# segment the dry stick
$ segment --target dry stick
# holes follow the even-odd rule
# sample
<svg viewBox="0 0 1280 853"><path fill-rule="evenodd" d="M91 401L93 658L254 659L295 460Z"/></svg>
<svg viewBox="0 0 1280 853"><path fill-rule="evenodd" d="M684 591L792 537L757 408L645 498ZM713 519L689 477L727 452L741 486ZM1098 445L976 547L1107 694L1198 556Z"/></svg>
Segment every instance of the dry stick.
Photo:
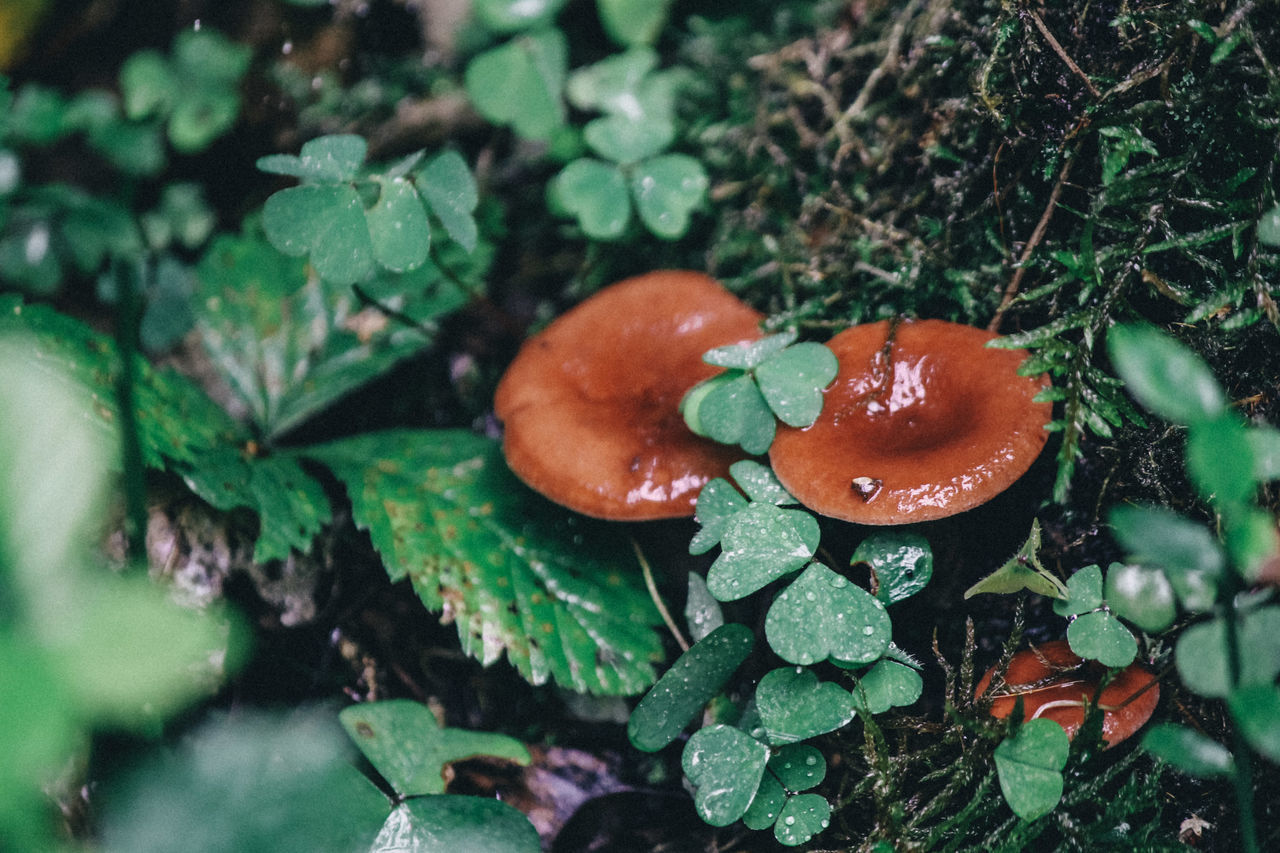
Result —
<svg viewBox="0 0 1280 853"><path fill-rule="evenodd" d="M1017 294L1032 254L1042 241L1056 209L1062 190L1069 175L1074 157L1069 154L1058 175L1047 204L1018 261L1017 266L1002 296L1001 302L987 328L992 333L998 332L1000 324L1005 313Z"/></svg>
<svg viewBox="0 0 1280 853"><path fill-rule="evenodd" d="M650 565L644 556L637 542L631 538L631 543L641 567L646 586L664 622L683 652L689 651L690 645L680 631L660 595L655 583Z"/></svg>
<svg viewBox="0 0 1280 853"><path fill-rule="evenodd" d="M1100 97L1100 93L1091 80L1085 73L1065 51L1035 11L1027 10L1029 15L1039 31L1051 47L1071 70L1083 80L1091 95L1095 98Z"/></svg>

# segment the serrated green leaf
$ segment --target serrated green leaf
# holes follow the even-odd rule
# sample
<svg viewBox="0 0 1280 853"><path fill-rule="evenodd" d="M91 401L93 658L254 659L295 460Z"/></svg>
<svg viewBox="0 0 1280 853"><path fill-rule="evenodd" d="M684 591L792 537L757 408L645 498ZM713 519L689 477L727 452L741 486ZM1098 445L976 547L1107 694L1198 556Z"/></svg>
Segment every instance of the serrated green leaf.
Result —
<svg viewBox="0 0 1280 853"><path fill-rule="evenodd" d="M809 427L822 411L823 396L822 392L834 379L838 370L838 362L833 352L822 344L807 342L793 345L769 357L755 369L755 375L762 394L772 411L783 422L793 427Z"/></svg>
<svg viewBox="0 0 1280 853"><path fill-rule="evenodd" d="M864 590L815 561L785 590L774 599L766 617L765 633L771 649L787 662L803 665L813 664L831 657L847 663L862 664L873 662L883 654L890 640L891 625L883 603Z"/></svg>
<svg viewBox="0 0 1280 853"><path fill-rule="evenodd" d="M762 677L756 691L756 704L769 741L775 745L798 742L838 729L853 720L855 705L854 697L846 690L833 682L821 682L812 670L801 667L785 667L773 670Z"/></svg>
<svg viewBox="0 0 1280 853"><path fill-rule="evenodd" d="M1154 726L1147 732L1142 741L1142 749L1163 760L1172 764L1184 773L1205 778L1231 775L1234 769L1233 757L1226 747L1202 734L1186 727L1171 723L1162 723Z"/></svg>
<svg viewBox="0 0 1280 853"><path fill-rule="evenodd" d="M639 693L653 681L653 662L661 656L661 643L651 627L658 617L633 565L633 558L607 527L560 510L525 488L505 466L498 443L458 430L378 432L307 449L305 454L327 465L347 487L358 526L368 530L392 580L408 577L428 609L445 609L456 623L464 650L488 665L504 653L526 679L536 684L552 679L574 690L610 695Z"/></svg>
<svg viewBox="0 0 1280 853"><path fill-rule="evenodd" d="M668 154L646 160L636 165L631 177L630 185L640 219L651 232L661 238L671 240L684 236L688 229L690 213L705 200L709 179L701 163L688 155Z"/></svg>
<svg viewBox="0 0 1280 853"><path fill-rule="evenodd" d="M1137 656L1137 643L1131 632L1126 628L1110 613L1103 609L1078 615L1068 627L1067 637L1071 650L1082 658L1098 661L1107 667L1118 668L1128 666Z"/></svg>
<svg viewBox="0 0 1280 853"><path fill-rule="evenodd" d="M1118 616L1131 622L1147 633L1160 633L1171 625L1176 617L1177 607L1172 586L1162 570L1133 564L1111 563L1106 574L1105 596L1109 605Z"/></svg>
<svg viewBox="0 0 1280 853"><path fill-rule="evenodd" d="M1226 400L1221 387L1207 365L1191 350L1153 327L1144 325L1121 325L1111 328L1107 339L1108 349L1114 366L1130 392L1141 404L1166 420L1183 425L1216 419L1226 411Z"/></svg>
<svg viewBox="0 0 1280 853"><path fill-rule="evenodd" d="M260 563L287 558L293 550L308 553L314 538L331 519L331 508L323 487L302 469L295 457L285 454L247 459L233 447L220 447L200 454L192 465L182 467L184 480L194 493L213 506L225 510L246 507L255 512L259 519L259 534L255 545L254 560Z"/></svg>
<svg viewBox="0 0 1280 853"><path fill-rule="evenodd" d="M774 825L776 840L787 846L795 846L805 843L828 826L830 821L831 805L824 797L816 794L802 794L788 798L777 821Z"/></svg>
<svg viewBox="0 0 1280 853"><path fill-rule="evenodd" d="M904 707L915 703L923 693L923 680L915 669L897 661L884 659L877 662L860 678L852 692L857 710L874 715L883 713L893 707Z"/></svg>
<svg viewBox="0 0 1280 853"><path fill-rule="evenodd" d="M466 853L473 851L488 853L539 853L541 845L537 832L527 818L513 806L497 800L480 797L442 794L433 796L412 798L399 805L391 812L378 835L367 849L368 853L401 853L405 851L451 850Z"/></svg>
<svg viewBox="0 0 1280 853"><path fill-rule="evenodd" d="M1002 793L1013 811L1024 821L1032 821L1047 814L1056 807L1062 796L1064 785L1062 770L1065 766L1069 750L1069 740L1064 730L1057 722L1047 719L1033 719L1023 724L1014 736L1005 739L995 750L994 757Z"/></svg>
<svg viewBox="0 0 1280 853"><path fill-rule="evenodd" d="M924 537L916 533L885 532L871 534L857 546L850 558L851 564L867 563L875 578L876 597L887 605L902 600L923 590L932 577L933 557L930 545Z"/></svg>
<svg viewBox="0 0 1280 853"><path fill-rule="evenodd" d="M546 140L564 123L565 109L562 98L567 72L567 44L562 31L552 28L545 28L524 33L475 57L465 70L465 85L469 99L480 113L495 123L512 125L517 134L527 139Z"/></svg>
<svg viewBox="0 0 1280 853"><path fill-rule="evenodd" d="M1226 698L1234 688L1260 684L1271 684L1280 673L1280 607L1268 606L1245 612L1239 620L1240 670L1238 684L1231 683L1225 622L1222 617L1193 625L1181 634L1175 648L1175 661L1180 678L1187 687L1201 695L1213 698Z"/></svg>
<svg viewBox="0 0 1280 853"><path fill-rule="evenodd" d="M756 794L770 756L769 747L742 731L726 725L713 725L696 731L686 744L682 758L683 771L695 788L694 798L696 811L704 821L713 826L727 826L742 817Z"/></svg>
<svg viewBox="0 0 1280 853"><path fill-rule="evenodd" d="M1080 569L1069 577L1067 583L1067 598L1053 601L1054 613L1064 617L1087 613L1103 606L1103 578L1101 568L1095 564Z"/></svg>
<svg viewBox="0 0 1280 853"><path fill-rule="evenodd" d="M733 601L748 595L786 574L805 565L815 552L819 536L818 524L810 514L802 510L783 510L771 504L754 503L732 516L721 540L722 551L707 573L708 588L719 601Z"/></svg>
<svg viewBox="0 0 1280 853"><path fill-rule="evenodd" d="M380 191L378 200L365 214L374 259L384 267L396 272L403 272L417 268L428 259L431 233L426 214L417 190L408 179L378 180Z"/></svg>
<svg viewBox="0 0 1280 853"><path fill-rule="evenodd" d="M446 787L445 768L451 763L479 756L497 757L524 766L532 761L527 748L517 740L500 734L441 727L430 709L420 703L405 698L349 706L339 713L339 720L349 736L382 777L388 781L397 794L405 797L443 793Z"/></svg>
<svg viewBox="0 0 1280 853"><path fill-rule="evenodd" d="M458 152L450 150L437 155L419 171L419 190L451 238L470 253L475 250L478 239L478 230L474 214L479 201L478 188L473 174L463 158Z"/></svg>
<svg viewBox="0 0 1280 853"><path fill-rule="evenodd" d="M631 203L624 176L615 166L591 158L581 158L571 162L553 179L549 189L555 196L557 202L567 212L575 217L586 236L599 240L614 240L623 234L631 216Z"/></svg>
<svg viewBox="0 0 1280 853"><path fill-rule="evenodd" d="M754 642L752 631L743 625L728 623L717 628L683 654L659 679L631 713L627 734L635 747L648 752L658 751L673 741L720 689L751 652Z"/></svg>

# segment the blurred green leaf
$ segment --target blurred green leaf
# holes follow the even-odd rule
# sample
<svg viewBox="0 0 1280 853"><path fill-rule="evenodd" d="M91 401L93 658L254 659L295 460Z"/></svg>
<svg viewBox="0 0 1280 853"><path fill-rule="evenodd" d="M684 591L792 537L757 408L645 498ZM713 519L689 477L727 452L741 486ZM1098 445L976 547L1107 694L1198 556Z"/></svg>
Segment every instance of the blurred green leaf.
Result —
<svg viewBox="0 0 1280 853"><path fill-rule="evenodd" d="M1260 242L1273 246L1280 246L1280 203L1262 214L1257 226L1257 237Z"/></svg>
<svg viewBox="0 0 1280 853"><path fill-rule="evenodd" d="M303 143L299 155L282 154L268 155L258 159L256 168L265 172L296 177L306 182L325 183L337 183L355 180L366 156L368 144L363 137L353 134L335 134L318 137Z"/></svg>
<svg viewBox="0 0 1280 853"><path fill-rule="evenodd" d="M469 99L480 113L495 124L511 124L517 134L527 139L546 140L565 122L565 107L562 99L567 73L567 44L562 32L552 27L528 31L475 57L465 70L465 85ZM538 6L548 5L540 0Z"/></svg>
<svg viewBox="0 0 1280 853"><path fill-rule="evenodd" d="M1024 723L1012 737L1007 738L996 748L994 757L1002 793L1013 811L1024 821L1033 821L1051 812L1061 799L1064 787L1062 772L1068 756L1069 740L1061 725L1050 719L1033 719Z"/></svg>
<svg viewBox="0 0 1280 853"><path fill-rule="evenodd" d="M548 191L554 195L556 203L576 219L587 237L598 240L613 240L623 235L631 215L631 204L624 176L615 166L590 158L581 158L571 162L553 178Z"/></svg>
<svg viewBox="0 0 1280 853"><path fill-rule="evenodd" d="M496 33L508 34L526 30L549 23L565 4L567 0L475 0L473 7L474 13L483 26Z"/></svg>
<svg viewBox="0 0 1280 853"><path fill-rule="evenodd" d="M1202 696L1225 699L1234 688L1262 684L1271 684L1280 673L1280 606L1267 606L1243 613L1239 620L1240 670L1238 684L1231 684L1225 623L1222 617L1192 625L1179 636L1175 649L1175 661L1179 675L1184 685Z"/></svg>
<svg viewBox="0 0 1280 853"><path fill-rule="evenodd" d="M1224 512L1236 510L1252 502L1257 486L1252 448L1244 423L1231 413L1222 417L1195 423L1188 431L1185 455L1187 471L1202 497Z"/></svg>
<svg viewBox="0 0 1280 853"><path fill-rule="evenodd" d="M870 663L880 657L888 646L891 635L890 619L882 602L820 563L814 562L789 586L772 601L765 622L765 635L774 652L790 663L806 665L832 658L852 664Z"/></svg>
<svg viewBox="0 0 1280 853"><path fill-rule="evenodd" d="M920 534L893 531L872 534L859 543L850 558L851 564L866 563L874 574L876 597L884 603L889 604L902 600L923 590L932 578L933 556L929 542Z"/></svg>
<svg viewBox="0 0 1280 853"><path fill-rule="evenodd" d="M407 796L444 793L446 785L444 772L447 765L472 757L485 756L501 758L523 766L531 761L527 748L517 740L500 734L441 727L429 708L406 698L350 705L339 713L339 719L348 735L382 777L388 781L398 795Z"/></svg>
<svg viewBox="0 0 1280 853"><path fill-rule="evenodd" d="M1189 775L1206 778L1230 775L1234 770L1234 759L1226 747L1198 732L1186 727L1171 723L1161 723L1154 726L1147 732L1142 741L1142 749L1158 758L1168 762Z"/></svg>
<svg viewBox="0 0 1280 853"><path fill-rule="evenodd" d="M497 800L448 794L413 798L397 806L387 819L380 833L368 849L368 853L401 853L405 851L455 851L464 853L539 853L541 846L538 834L527 818L512 806Z"/></svg>
<svg viewBox="0 0 1280 853"><path fill-rule="evenodd" d="M663 675L633 710L628 725L628 735L632 744L643 751L654 752L673 742L749 655L754 644L754 637L750 629L740 624L728 623L716 629L685 652Z"/></svg>
<svg viewBox="0 0 1280 853"><path fill-rule="evenodd" d="M701 163L686 154L667 154L637 163L631 176L630 183L638 214L641 220L653 234L663 239L673 240L683 236L688 231L690 212L704 201L709 184L709 179Z"/></svg>
<svg viewBox="0 0 1280 853"><path fill-rule="evenodd" d="M424 198L451 238L469 252L475 251L478 239L478 231L475 219L475 212L479 199L475 178L462 156L455 151L445 151L432 159L419 172L419 190Z"/></svg>
<svg viewBox="0 0 1280 853"><path fill-rule="evenodd" d="M1168 421L1185 425L1216 419L1225 412L1226 402L1222 389L1204 361L1187 347L1152 326L1135 324L1114 326L1108 333L1107 342L1113 365L1133 396L1144 406Z"/></svg>
<svg viewBox="0 0 1280 853"><path fill-rule="evenodd" d="M711 826L727 826L742 817L755 796L770 756L769 747L736 728L724 725L713 725L699 730L690 737L683 751L682 765L689 782L695 787L694 798L697 814Z"/></svg>
<svg viewBox="0 0 1280 853"><path fill-rule="evenodd" d="M1153 634L1162 632L1171 625L1176 617L1177 607L1172 586L1162 570L1133 564L1112 563L1107 570L1105 589L1105 598L1117 616L1132 622L1145 632Z"/></svg>
<svg viewBox="0 0 1280 853"><path fill-rule="evenodd" d="M489 665L504 652L527 680L539 685L551 678L567 688L599 694L636 694L650 684L662 644L651 628L658 618L634 568L634 557L601 526L556 508L527 489L506 468L497 443L459 430L377 432L306 449L305 454L327 465L347 487L357 525L369 531L393 581L408 577L428 608L445 611L457 625L464 650Z"/></svg>
<svg viewBox="0 0 1280 853"><path fill-rule="evenodd" d="M619 52L591 65L576 69L568 77L566 91L569 100L577 109L594 110L623 115L638 115L640 111L637 95L643 81L658 65L658 54L650 48L642 47Z"/></svg>
<svg viewBox="0 0 1280 853"><path fill-rule="evenodd" d="M1280 762L1280 688L1273 684L1256 684L1235 689L1228 697L1228 705L1233 719L1251 747L1274 762Z"/></svg>
<svg viewBox="0 0 1280 853"><path fill-rule="evenodd" d="M1115 536L1125 548L1132 562L1163 569L1183 605L1192 611L1207 611L1215 605L1217 582L1225 569L1226 563L1222 548L1207 528L1162 507L1123 505L1113 508L1109 517Z"/></svg>
<svg viewBox="0 0 1280 853"><path fill-rule="evenodd" d="M619 44L626 46L653 44L666 22L673 0L598 0L597 9L604 29L611 39Z"/></svg>
<svg viewBox="0 0 1280 853"><path fill-rule="evenodd" d="M365 853L388 815L389 801L349 763L350 746L329 713L302 712L283 717L247 711L207 723L186 739L177 750L160 752L103 787L102 848L110 853L169 853L180 838L182 850L197 853L221 851L274 851L278 853L313 853L317 851Z"/></svg>
<svg viewBox="0 0 1280 853"><path fill-rule="evenodd" d="M769 741L776 746L805 740L837 729L851 721L854 715L855 701L851 693L833 682L821 682L811 669L800 667L784 667L771 671L761 678L756 690L756 704Z"/></svg>

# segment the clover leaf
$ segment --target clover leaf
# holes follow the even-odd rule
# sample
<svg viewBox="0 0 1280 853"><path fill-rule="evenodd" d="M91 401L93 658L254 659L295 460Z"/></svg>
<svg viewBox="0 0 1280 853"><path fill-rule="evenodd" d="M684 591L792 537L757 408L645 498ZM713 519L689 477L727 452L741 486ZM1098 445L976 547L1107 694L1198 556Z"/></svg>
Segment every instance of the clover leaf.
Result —
<svg viewBox="0 0 1280 853"><path fill-rule="evenodd" d="M790 346L771 356L756 368L756 378L762 394L772 410L782 422L794 427L810 426L821 412L823 399L822 390L834 380L838 370L838 362L834 353L822 344L807 342Z"/></svg>
<svg viewBox="0 0 1280 853"><path fill-rule="evenodd" d="M916 669L893 660L882 659L858 679L858 686L852 691L858 710L872 714L883 713L891 708L911 705L919 699L923 691L923 681Z"/></svg>
<svg viewBox="0 0 1280 853"><path fill-rule="evenodd" d="M718 724L695 731L686 744L682 758L682 767L691 784L695 787L694 800L698 815L711 826L727 826L743 816L755 796L770 756L769 747L742 731L727 725Z"/></svg>
<svg viewBox="0 0 1280 853"><path fill-rule="evenodd" d="M888 605L904 599L924 589L932 576L933 557L928 541L917 533L889 532L873 534L862 541L851 556L851 563L867 563L875 580L873 587L877 598Z"/></svg>
<svg viewBox="0 0 1280 853"><path fill-rule="evenodd" d="M688 155L668 154L643 161L636 165L630 183L637 210L641 220L652 233L663 239L676 239L684 235L688 229L690 213L704 200L709 183L709 179L701 163Z"/></svg>
<svg viewBox="0 0 1280 853"><path fill-rule="evenodd" d="M564 34L558 29L547 27L524 32L506 43L482 53L473 59L465 71L464 80L469 100L484 117L498 124L510 124L519 136L533 140L546 140L565 123L565 107L562 97L567 74L568 50ZM544 6L540 0L533 5Z"/></svg>
<svg viewBox="0 0 1280 853"><path fill-rule="evenodd" d="M883 603L829 568L814 562L775 599L766 616L765 633L771 648L781 657L791 663L807 665L831 658L856 664L869 663L879 658L888 647L892 627Z"/></svg>
<svg viewBox="0 0 1280 853"><path fill-rule="evenodd" d="M775 836L780 843L789 846L796 846L804 843L827 827L830 823L831 805L824 797L816 794L801 794L788 799L775 825Z"/></svg>
<svg viewBox="0 0 1280 853"><path fill-rule="evenodd" d="M1148 633L1158 633L1168 628L1176 619L1177 609L1173 587L1162 570L1134 564L1112 563L1108 568L1105 580L1105 598L1116 615L1129 621Z"/></svg>
<svg viewBox="0 0 1280 853"><path fill-rule="evenodd" d="M628 735L633 745L642 750L650 752L657 751L673 741L722 686L749 654L754 643L753 632L743 625L731 623L721 626L690 648L670 667L637 705L629 720Z"/></svg>
<svg viewBox="0 0 1280 853"><path fill-rule="evenodd" d="M1062 771L1066 764L1069 748L1069 739L1064 729L1055 721L1043 718L1030 720L1023 724L1013 736L1005 739L995 750L994 757L1001 789L1012 810L1024 821L1032 821L1052 811L1061 799L1064 787Z"/></svg>
<svg viewBox="0 0 1280 853"><path fill-rule="evenodd" d="M754 503L733 516L727 526L722 541L722 551L709 570L707 580L710 591L719 601L731 601L747 596L780 577L805 565L816 551L820 533L817 523L810 514L802 510L784 510L770 504Z"/></svg>
<svg viewBox="0 0 1280 853"><path fill-rule="evenodd" d="M850 722L854 716L855 700L850 692L832 682L819 682L817 675L811 670L803 667L784 667L771 671L761 678L756 690L757 708L767 737L772 744L779 745L797 742L835 730Z"/></svg>
<svg viewBox="0 0 1280 853"><path fill-rule="evenodd" d="M736 514L748 506L748 502L729 481L722 478L714 478L706 483L697 496L695 518L701 526L691 541L689 548L690 554L697 555L705 553L720 543L729 523Z"/></svg>
<svg viewBox="0 0 1280 853"><path fill-rule="evenodd" d="M1068 627L1067 638L1072 651L1082 658L1096 660L1106 666L1115 668L1127 666L1137 657L1137 643L1132 633L1107 610L1096 610L1076 617Z"/></svg>
<svg viewBox="0 0 1280 853"><path fill-rule="evenodd" d="M568 214L576 218L584 233L591 239L614 240L624 233L631 216L631 203L626 179L616 166L593 158L580 158L571 162L553 178L548 187L552 202Z"/></svg>

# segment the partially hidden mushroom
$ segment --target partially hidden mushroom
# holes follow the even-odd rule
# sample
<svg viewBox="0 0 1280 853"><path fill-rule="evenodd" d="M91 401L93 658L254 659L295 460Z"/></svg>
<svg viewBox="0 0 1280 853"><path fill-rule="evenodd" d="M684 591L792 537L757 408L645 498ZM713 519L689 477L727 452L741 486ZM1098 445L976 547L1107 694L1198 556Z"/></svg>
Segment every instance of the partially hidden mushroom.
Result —
<svg viewBox="0 0 1280 853"><path fill-rule="evenodd" d="M495 390L495 414L504 424L503 450L510 467L526 484L553 500L580 513L599 518L637 521L693 515L698 490L711 478L728 476L728 466L741 456L737 450L692 434L678 410L685 391L721 370L701 361L707 349L759 339L761 316L705 274L685 271L659 271L624 280L599 291L526 341Z"/></svg>
<svg viewBox="0 0 1280 853"><path fill-rule="evenodd" d="M1072 651L1066 640L1048 642L1013 655L1001 685L997 687L991 710L993 717L1004 718L1011 714L1021 697L1025 719L1046 718L1055 720L1071 738L1083 723L1087 706L1097 694L1097 705L1103 714L1102 738L1109 749L1139 730L1152 717L1159 698L1159 685L1153 673L1140 663L1134 663L1117 673L1098 694L1106 668L1096 662L1083 660ZM975 690L975 697L983 696L997 672L994 666L980 680Z"/></svg>
<svg viewBox="0 0 1280 853"><path fill-rule="evenodd" d="M825 391L823 409L815 424L806 428L780 427L769 454L776 476L799 501L817 513L861 524L888 525L934 520L976 507L1006 489L1027 470L1045 445L1052 404L1033 399L1049 384L1047 377L1020 376L1016 371L1026 355L1024 350L987 348L994 335L978 328L937 320L903 321L857 325L834 336L828 343L841 365L835 382Z"/></svg>

